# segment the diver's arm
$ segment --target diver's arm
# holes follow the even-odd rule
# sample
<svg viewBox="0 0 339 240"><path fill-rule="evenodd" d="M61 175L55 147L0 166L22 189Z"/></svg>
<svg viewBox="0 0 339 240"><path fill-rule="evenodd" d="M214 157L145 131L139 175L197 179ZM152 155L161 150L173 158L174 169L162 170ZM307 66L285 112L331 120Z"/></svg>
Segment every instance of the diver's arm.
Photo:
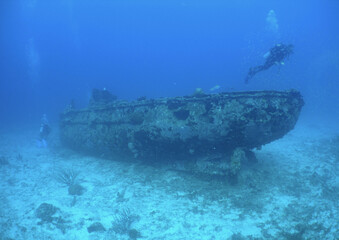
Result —
<svg viewBox="0 0 339 240"><path fill-rule="evenodd" d="M270 53L271 55L270 51L269 51L262 56L266 59L270 56Z"/></svg>

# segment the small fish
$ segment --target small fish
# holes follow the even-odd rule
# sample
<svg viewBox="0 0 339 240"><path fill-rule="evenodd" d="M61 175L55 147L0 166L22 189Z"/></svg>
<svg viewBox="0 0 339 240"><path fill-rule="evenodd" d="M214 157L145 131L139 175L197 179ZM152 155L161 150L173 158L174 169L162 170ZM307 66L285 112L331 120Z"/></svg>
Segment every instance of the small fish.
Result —
<svg viewBox="0 0 339 240"><path fill-rule="evenodd" d="M220 85L217 85L211 88L210 87L210 91L215 91L221 88Z"/></svg>

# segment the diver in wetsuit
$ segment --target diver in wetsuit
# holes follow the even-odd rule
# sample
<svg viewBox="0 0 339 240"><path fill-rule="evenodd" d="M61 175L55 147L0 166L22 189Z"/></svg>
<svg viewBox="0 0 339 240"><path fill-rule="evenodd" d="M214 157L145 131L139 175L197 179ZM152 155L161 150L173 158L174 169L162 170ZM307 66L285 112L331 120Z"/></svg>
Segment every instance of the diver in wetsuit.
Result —
<svg viewBox="0 0 339 240"><path fill-rule="evenodd" d="M47 147L47 138L51 131L47 117L46 113L45 115L44 113L43 116L41 120L41 124L39 132L38 145L40 147Z"/></svg>
<svg viewBox="0 0 339 240"><path fill-rule="evenodd" d="M293 45L289 44L289 45L282 44L278 44L271 48L270 50L266 55L265 53L266 60L264 64L250 68L248 73L245 79L245 83L248 83L249 79L250 79L259 72L268 69L275 64L284 64L283 61L285 59L291 54L293 53Z"/></svg>

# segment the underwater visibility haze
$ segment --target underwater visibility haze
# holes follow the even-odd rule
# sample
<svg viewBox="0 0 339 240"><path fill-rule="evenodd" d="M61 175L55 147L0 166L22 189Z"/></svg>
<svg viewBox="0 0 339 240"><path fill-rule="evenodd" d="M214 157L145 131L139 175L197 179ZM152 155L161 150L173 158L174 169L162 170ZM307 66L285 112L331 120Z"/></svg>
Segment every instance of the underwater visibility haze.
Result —
<svg viewBox="0 0 339 240"><path fill-rule="evenodd" d="M0 230L0 239L224 239L339 239L339 2L334 0L287 1L247 0L216 1L170 0L97 0L2 0L0 4Z"/></svg>

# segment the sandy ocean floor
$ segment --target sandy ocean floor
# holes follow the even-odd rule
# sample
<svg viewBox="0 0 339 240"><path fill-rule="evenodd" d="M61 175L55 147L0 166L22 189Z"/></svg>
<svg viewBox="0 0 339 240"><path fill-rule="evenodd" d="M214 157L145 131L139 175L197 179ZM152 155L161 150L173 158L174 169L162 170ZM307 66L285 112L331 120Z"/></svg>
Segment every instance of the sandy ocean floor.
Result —
<svg viewBox="0 0 339 240"><path fill-rule="evenodd" d="M339 239L339 133L330 129L298 123L295 129L283 138L255 151L258 163L243 163L237 184L230 184L223 176L209 176L171 168L169 163L147 163L131 159L130 161L115 160L83 155L61 147L56 136L51 136L50 146L45 149L37 147L35 143L36 129L29 131L0 131L0 240L78 239L85 240L114 239L177 240L190 239L199 240L286 239Z"/></svg>

